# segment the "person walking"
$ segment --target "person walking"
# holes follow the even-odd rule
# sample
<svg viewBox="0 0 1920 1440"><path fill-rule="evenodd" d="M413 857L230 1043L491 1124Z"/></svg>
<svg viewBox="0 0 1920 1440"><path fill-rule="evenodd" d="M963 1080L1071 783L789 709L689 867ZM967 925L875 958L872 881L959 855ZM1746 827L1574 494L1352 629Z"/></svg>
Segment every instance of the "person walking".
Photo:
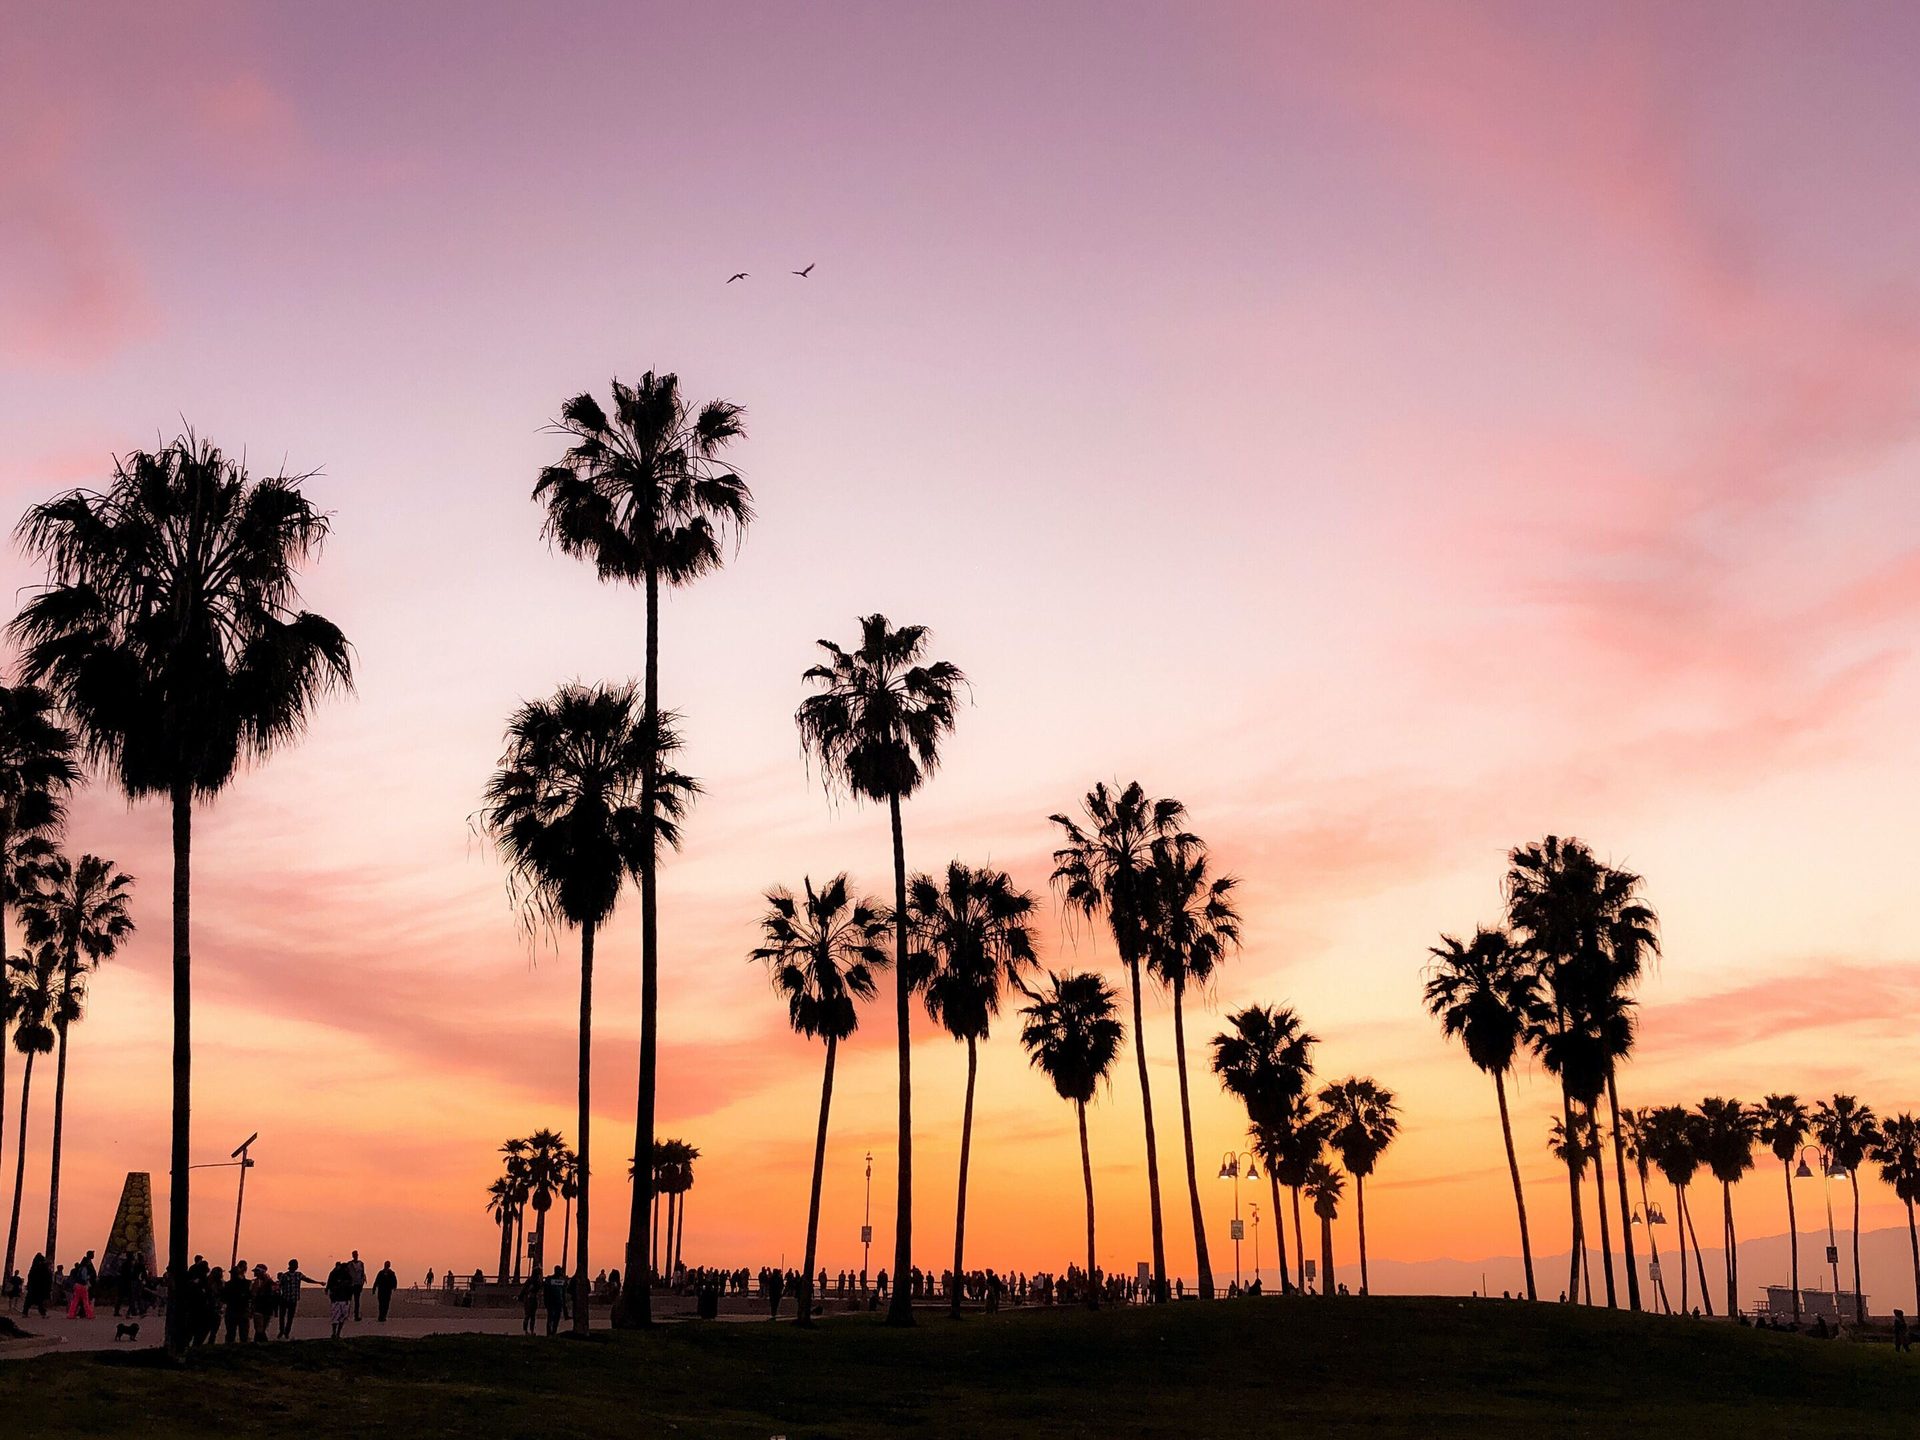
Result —
<svg viewBox="0 0 1920 1440"><path fill-rule="evenodd" d="M53 1285L52 1268L45 1255L37 1253L29 1267L25 1285L25 1301L22 1313L29 1314L37 1307L45 1319Z"/></svg>
<svg viewBox="0 0 1920 1440"><path fill-rule="evenodd" d="M540 1307L543 1289L543 1271L541 1265L535 1264L529 1277L523 1284L519 1292L523 1313L523 1333L530 1336L535 1334L535 1322Z"/></svg>
<svg viewBox="0 0 1920 1440"><path fill-rule="evenodd" d="M389 1306L398 1284L397 1275L389 1261L384 1261L381 1269L376 1275L373 1283L376 1299L378 1321L384 1324L388 1317Z"/></svg>
<svg viewBox="0 0 1920 1440"><path fill-rule="evenodd" d="M349 1261L336 1261L330 1269L324 1286L330 1305L329 1315L331 1338L338 1340L350 1316L357 1291L353 1266Z"/></svg>
<svg viewBox="0 0 1920 1440"><path fill-rule="evenodd" d="M357 1322L361 1320L361 1301L367 1278L366 1268L357 1250L353 1250L348 1264L352 1279L352 1319Z"/></svg>
<svg viewBox="0 0 1920 1440"><path fill-rule="evenodd" d="M300 1299L303 1284L318 1283L300 1271L298 1259L292 1259L279 1277L278 1318L277 1336L282 1339L290 1338Z"/></svg>
<svg viewBox="0 0 1920 1440"><path fill-rule="evenodd" d="M257 1264L253 1267L250 1287L253 1330L253 1342L264 1343L268 1340L268 1327L274 1315L279 1292L264 1264Z"/></svg>
<svg viewBox="0 0 1920 1440"><path fill-rule="evenodd" d="M557 1265L545 1278L543 1288L546 1318L546 1335L551 1337L557 1334L565 1310L569 1287L567 1274Z"/></svg>
<svg viewBox="0 0 1920 1440"><path fill-rule="evenodd" d="M252 1287L246 1262L238 1261L224 1285L221 1294L226 1344L230 1345L247 1342L249 1329L248 1323L252 1308Z"/></svg>
<svg viewBox="0 0 1920 1440"><path fill-rule="evenodd" d="M69 1288L68 1318L92 1319L95 1313L90 1292L98 1275L94 1260L94 1251L88 1249L82 1261L77 1264L68 1278Z"/></svg>

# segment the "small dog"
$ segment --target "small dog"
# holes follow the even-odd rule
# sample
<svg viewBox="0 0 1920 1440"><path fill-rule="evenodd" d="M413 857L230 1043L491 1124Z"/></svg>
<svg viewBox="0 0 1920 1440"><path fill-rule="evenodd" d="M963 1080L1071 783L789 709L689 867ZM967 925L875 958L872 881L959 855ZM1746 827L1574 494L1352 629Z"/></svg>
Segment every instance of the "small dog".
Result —
<svg viewBox="0 0 1920 1440"><path fill-rule="evenodd" d="M130 1342L137 1342L140 1328L139 1322L134 1321L116 1324L115 1341L126 1340Z"/></svg>

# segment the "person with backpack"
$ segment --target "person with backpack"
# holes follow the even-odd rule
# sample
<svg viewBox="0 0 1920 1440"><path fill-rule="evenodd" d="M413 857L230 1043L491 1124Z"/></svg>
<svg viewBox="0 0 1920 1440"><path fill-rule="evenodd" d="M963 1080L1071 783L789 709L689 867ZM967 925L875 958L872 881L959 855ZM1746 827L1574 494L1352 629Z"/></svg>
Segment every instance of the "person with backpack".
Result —
<svg viewBox="0 0 1920 1440"><path fill-rule="evenodd" d="M91 1320L95 1314L90 1293L98 1275L94 1261L94 1251L88 1249L83 1260L76 1265L68 1278L69 1288L68 1318L80 1318Z"/></svg>
<svg viewBox="0 0 1920 1440"><path fill-rule="evenodd" d="M556 1266L547 1276L543 1286L546 1317L546 1334L550 1337L557 1335L567 1301L568 1277L560 1267Z"/></svg>

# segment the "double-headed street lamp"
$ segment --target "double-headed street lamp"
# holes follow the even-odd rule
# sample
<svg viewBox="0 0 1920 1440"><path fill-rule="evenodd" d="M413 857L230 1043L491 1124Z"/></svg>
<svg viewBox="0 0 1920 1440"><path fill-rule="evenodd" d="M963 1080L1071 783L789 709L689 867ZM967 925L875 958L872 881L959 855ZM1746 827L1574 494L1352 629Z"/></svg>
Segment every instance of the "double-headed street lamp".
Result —
<svg viewBox="0 0 1920 1440"><path fill-rule="evenodd" d="M1838 1266L1838 1250L1833 1215L1831 1195L1831 1183L1834 1178L1848 1178L1846 1167L1836 1166L1828 1153L1816 1146L1804 1146L1799 1153L1794 1174L1795 1179L1810 1178L1813 1172L1806 1163L1806 1155L1817 1155L1821 1168L1829 1237L1827 1257L1831 1270L1834 1306L1837 1320L1840 1312L1840 1284ZM1796 1310L1799 1298L1796 1293Z"/></svg>
<svg viewBox="0 0 1920 1440"><path fill-rule="evenodd" d="M1239 1290L1241 1274L1240 1246L1245 1228L1240 1217L1239 1181L1243 1174L1249 1181L1260 1178L1253 1154L1247 1151L1230 1151L1225 1153L1218 1178L1234 1181L1234 1214L1230 1232L1235 1246L1235 1290ZM1240 1164L1245 1161L1244 1171Z"/></svg>

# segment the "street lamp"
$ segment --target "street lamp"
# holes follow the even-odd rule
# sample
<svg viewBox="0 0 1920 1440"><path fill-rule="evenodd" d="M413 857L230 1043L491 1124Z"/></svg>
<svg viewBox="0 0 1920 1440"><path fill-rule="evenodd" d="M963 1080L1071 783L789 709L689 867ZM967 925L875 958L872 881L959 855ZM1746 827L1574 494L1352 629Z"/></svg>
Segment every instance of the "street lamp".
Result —
<svg viewBox="0 0 1920 1440"><path fill-rule="evenodd" d="M1254 1284L1258 1288L1261 1284L1261 1267L1259 1243L1260 1215L1258 1201L1253 1201L1249 1206L1253 1223L1253 1237L1255 1270L1256 1274Z"/></svg>
<svg viewBox="0 0 1920 1440"><path fill-rule="evenodd" d="M1659 1206L1649 1200L1643 1212L1640 1208L1635 1208L1630 1218L1630 1225L1645 1225L1648 1229L1648 1239L1651 1255L1649 1263L1649 1276L1657 1291L1663 1312L1670 1311L1664 1284L1657 1240L1652 1233L1652 1226L1668 1224L1667 1219Z"/></svg>
<svg viewBox="0 0 1920 1440"><path fill-rule="evenodd" d="M1257 1180L1260 1176L1252 1153L1245 1151L1228 1151L1224 1155L1218 1178L1234 1181L1234 1215L1231 1227L1231 1237L1235 1246L1235 1291L1239 1290L1241 1277L1240 1246L1245 1228L1240 1217L1239 1181L1243 1174L1248 1180ZM1243 1171L1240 1163L1243 1158L1246 1163Z"/></svg>
<svg viewBox="0 0 1920 1440"><path fill-rule="evenodd" d="M190 1169L207 1168L240 1168L232 1253L229 1266L230 1271L237 1261L246 1174L255 1164L248 1153L251 1146L258 1138L258 1132L254 1132L232 1152L228 1162L207 1162L189 1167Z"/></svg>
<svg viewBox="0 0 1920 1440"><path fill-rule="evenodd" d="M865 1157L866 1166L865 1175L865 1207L861 1232L861 1240L863 1248L863 1261L861 1273L861 1288L864 1296L867 1286L868 1267L872 1230L871 1223L871 1181L873 1156L871 1152L866 1152Z"/></svg>
<svg viewBox="0 0 1920 1440"><path fill-rule="evenodd" d="M1794 1178L1810 1178L1813 1173L1806 1163L1806 1155L1811 1154L1817 1155L1821 1169L1829 1235L1827 1259L1831 1268L1834 1307L1837 1321L1840 1311L1840 1285L1838 1267L1838 1250L1832 1208L1831 1183L1834 1178L1847 1178L1848 1173L1845 1167L1835 1165L1831 1156L1816 1146L1804 1146L1798 1154ZM1796 1293L1796 1312L1798 1307L1799 1298Z"/></svg>

